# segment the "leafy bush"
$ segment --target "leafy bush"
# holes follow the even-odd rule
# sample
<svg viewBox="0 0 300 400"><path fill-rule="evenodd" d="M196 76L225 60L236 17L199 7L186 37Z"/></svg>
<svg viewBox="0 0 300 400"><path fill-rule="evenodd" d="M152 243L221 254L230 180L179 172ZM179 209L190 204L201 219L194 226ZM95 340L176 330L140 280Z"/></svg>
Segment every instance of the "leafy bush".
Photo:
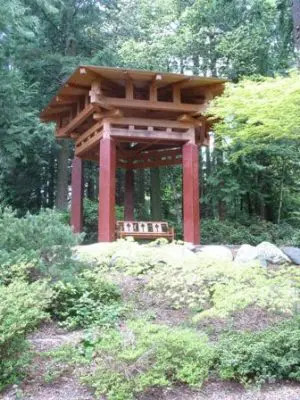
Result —
<svg viewBox="0 0 300 400"><path fill-rule="evenodd" d="M98 228L98 201L92 200L85 198L84 200L84 204L83 208L84 212L84 222L85 242L88 243L97 242ZM124 206L116 206L116 220L124 220Z"/></svg>
<svg viewBox="0 0 300 400"><path fill-rule="evenodd" d="M203 244L210 244L214 243L219 244L240 244L247 243L252 245L256 245L264 241L268 241L279 245L284 244L295 244L295 239L294 238L297 231L300 236L300 230L297 230L286 222L279 225L266 221L253 219L244 224L237 221L229 221L231 220L222 221L215 219L203 219L201 222L201 239Z"/></svg>
<svg viewBox="0 0 300 400"><path fill-rule="evenodd" d="M164 326L150 324L144 321L130 322L128 328L118 331L114 329L102 332L95 341L86 340L83 345L97 367L89 376L85 377L84 381L96 389L96 395L106 395L108 400L126 400L133 399L135 394L152 387L161 387L179 383L185 383L199 388L207 377L214 358L214 350L209 344L205 335L200 335L193 331L187 329L171 328ZM94 351L91 353L91 345Z"/></svg>
<svg viewBox="0 0 300 400"><path fill-rule="evenodd" d="M54 286L55 295L51 305L51 313L57 320L61 321L61 325L71 329L78 327L86 327L92 325L109 325L115 322L120 315L121 310L120 301L120 294L118 288L114 285L102 279L101 275L89 270L86 270L74 279L73 282L65 282L59 281Z"/></svg>
<svg viewBox="0 0 300 400"><path fill-rule="evenodd" d="M297 317L292 320L278 325L278 326L256 333L242 332L232 332L224 336L220 341L217 347L219 373L222 379L234 379L247 384L253 383L260 384L268 381L271 382L277 379L288 379L300 381L300 318Z"/></svg>
<svg viewBox="0 0 300 400"><path fill-rule="evenodd" d="M0 366L0 389L16 380L18 376L22 373L27 359L26 348L25 334L36 326L49 315L45 311L50 301L52 293L47 287L46 283L37 282L30 284L16 280L8 286L0 286L0 357L1 361Z"/></svg>
<svg viewBox="0 0 300 400"><path fill-rule="evenodd" d="M82 268L81 264L72 258L71 246L76 245L81 238L73 234L71 228L63 222L59 213L49 210L42 210L39 214L35 215L28 214L22 218L18 218L15 213L8 209L0 210L0 282L6 283L14 277L14 269L20 270L12 266L25 264L30 266L24 274L28 278L34 274L56 279L63 276L67 279L71 279L75 272ZM7 269L12 273L10 277ZM17 278L20 273L16 273Z"/></svg>
<svg viewBox="0 0 300 400"><path fill-rule="evenodd" d="M170 305L175 308L186 307L199 311L194 321L207 317L219 317L224 318L236 311L254 305L269 310L283 312L292 314L299 299L299 293L297 289L297 278L300 274L294 267L283 266L276 271L268 270L256 265L238 266L231 262L226 263L207 260L199 260L201 261L172 265L172 275L169 267L158 268L151 272L150 277L149 288L156 296L160 296L168 300Z"/></svg>

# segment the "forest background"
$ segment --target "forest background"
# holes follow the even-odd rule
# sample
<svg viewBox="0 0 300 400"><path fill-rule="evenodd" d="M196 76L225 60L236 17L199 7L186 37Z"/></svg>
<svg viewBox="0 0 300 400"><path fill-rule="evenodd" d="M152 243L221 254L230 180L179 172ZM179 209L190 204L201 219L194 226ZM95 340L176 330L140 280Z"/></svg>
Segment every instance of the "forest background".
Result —
<svg viewBox="0 0 300 400"><path fill-rule="evenodd" d="M241 243L245 241L254 244L262 240L269 240L278 243L300 244L300 207L300 140L300 81L298 72L300 44L300 0L56 0L1 0L0 5L0 106L0 204L17 210L18 215L37 212L42 208L55 208L67 212L70 199L70 170L73 153L72 143L66 140L55 141L53 125L39 123L39 113L77 65L84 64L132 68L224 77L231 81L225 95L215 106L215 112L225 118L216 128L213 137L214 145L199 150L202 224L202 243L214 242ZM147 170L140 170L135 173L135 215L137 219L167 220L176 227L179 237L181 233L182 201L182 172L179 166ZM96 164L85 162L85 228L88 240L95 240L98 202L98 173ZM121 219L124 193L124 172L117 170L117 215Z"/></svg>

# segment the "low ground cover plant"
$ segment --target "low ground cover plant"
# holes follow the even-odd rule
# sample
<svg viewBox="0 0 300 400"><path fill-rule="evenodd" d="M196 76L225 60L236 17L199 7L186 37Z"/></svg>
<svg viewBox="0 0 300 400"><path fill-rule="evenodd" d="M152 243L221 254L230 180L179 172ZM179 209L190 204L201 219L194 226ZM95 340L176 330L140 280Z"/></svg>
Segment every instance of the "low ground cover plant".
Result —
<svg viewBox="0 0 300 400"><path fill-rule="evenodd" d="M276 311L292 315L299 300L299 271L293 267L285 265L280 267L276 270L266 269L256 264L239 266L231 262L219 262L206 259L191 263L179 263L172 267L172 275L167 267L158 269L151 272L149 286L152 293L167 299L170 305L175 308L188 307L196 312L195 321L209 317L225 318L235 312L251 306L256 306L269 311Z"/></svg>
<svg viewBox="0 0 300 400"><path fill-rule="evenodd" d="M54 294L50 309L52 316L59 321L61 325L69 329L72 329L94 325L109 325L115 323L122 311L122 307L120 301L120 293L116 285L104 280L99 272L90 270L86 270L80 274L71 282L67 282L59 281L53 286Z"/></svg>
<svg viewBox="0 0 300 400"><path fill-rule="evenodd" d="M298 316L288 321L286 321L273 327L260 332L231 332L222 337L217 346L218 361L218 370L221 378L227 380L236 380L245 384L261 384L265 382L273 382L276 380L293 380L300 381L300 318Z"/></svg>
<svg viewBox="0 0 300 400"><path fill-rule="evenodd" d="M97 396L105 395L108 400L129 400L135 398L135 395L152 387L162 387L180 383L200 387L207 378L214 359L214 348L209 344L206 336L187 329L179 328L170 328L166 326L151 324L145 321L130 321L127 326L120 330L112 329L101 332L97 339L87 340L83 343L83 347L86 351L87 356L93 359L93 370L83 378L84 382L95 389Z"/></svg>
<svg viewBox="0 0 300 400"><path fill-rule="evenodd" d="M21 377L27 364L29 354L27 350L26 334L36 327L42 321L50 315L45 311L51 300L52 292L48 287L46 282L37 282L30 284L23 281L16 280L7 286L0 285L0 381L0 390L8 384L13 383Z"/></svg>

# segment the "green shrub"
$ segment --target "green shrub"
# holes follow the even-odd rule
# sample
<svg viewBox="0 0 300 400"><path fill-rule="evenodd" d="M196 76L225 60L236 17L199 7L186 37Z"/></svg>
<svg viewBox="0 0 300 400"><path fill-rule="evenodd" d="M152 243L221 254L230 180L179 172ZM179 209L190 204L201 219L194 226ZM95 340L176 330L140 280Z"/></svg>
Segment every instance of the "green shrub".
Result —
<svg viewBox="0 0 300 400"><path fill-rule="evenodd" d="M120 296L118 288L114 285L102 279L101 275L89 270L86 270L78 276L71 282L64 282L60 281L55 284L53 288L55 292L54 298L51 305L51 312L54 317L61 322L61 325L71 329L79 327L86 327L92 325L109 325L113 323L117 320L121 313Z"/></svg>
<svg viewBox="0 0 300 400"><path fill-rule="evenodd" d="M62 278L71 279L75 272L80 271L83 266L72 257L71 247L79 243L80 237L73 234L71 228L63 222L60 213L50 210L42 210L39 214L35 215L27 214L24 218L19 218L10 209L0 210L0 282L6 283L14 278L13 266L27 264L31 265L23 276L33 280L40 276L55 279ZM18 273L14 276L18 277Z"/></svg>
<svg viewBox="0 0 300 400"><path fill-rule="evenodd" d="M276 380L288 379L300 381L300 318L298 317L272 328L259 332L254 333L244 332L232 332L224 336L220 341L217 347L218 361L218 368L221 379L237 380L242 383L247 384L255 383L259 384Z"/></svg>
<svg viewBox="0 0 300 400"><path fill-rule="evenodd" d="M84 204L83 208L84 212L84 222L85 242L88 243L97 242L98 228L98 201L85 198L84 200ZM116 212L116 220L124 220L124 206L116 206L115 210Z"/></svg>
<svg viewBox="0 0 300 400"><path fill-rule="evenodd" d="M282 266L276 271L268 270L257 265L250 265L238 266L232 262L218 262L207 259L185 263L172 264L171 267L157 268L151 272L148 287L153 294L168 301L171 306L175 308L188 307L198 312L195 321L207 317L216 317L225 318L236 311L244 309L249 306L257 306L266 310L283 312L292 314L299 299L299 292L297 286L299 279L299 271L292 267ZM172 267L172 274L169 273Z"/></svg>
<svg viewBox="0 0 300 400"><path fill-rule="evenodd" d="M84 347L88 349L88 355L93 358L93 363L98 367L88 376L83 380L96 389L96 395L106 395L108 400L126 400L133 399L136 394L152 387L162 387L181 383L193 386L200 387L207 377L214 358L214 350L209 344L205 335L200 335L193 331L187 329L171 328L164 326L150 324L144 321L130 322L128 328L118 331L114 329L102 332L96 341L91 342L95 352L90 352L91 341L84 342Z"/></svg>
<svg viewBox="0 0 300 400"><path fill-rule="evenodd" d="M292 226L286 223L279 224L274 224L270 222L258 219L249 220L245 223L229 220L221 221L217 219L203 219L201 222L201 238L202 244L210 244L214 243L219 244L240 244L247 243L252 245L256 245L264 241L268 241L279 245L284 244L295 244L295 240L296 234L300 235L300 230L297 230Z"/></svg>
<svg viewBox="0 0 300 400"><path fill-rule="evenodd" d="M30 284L16 280L8 286L0 286L0 357L1 361L0 366L0 389L6 385L14 382L23 371L27 359L25 334L31 330L49 315L45 311L50 301L52 293L47 287L46 283L37 282Z"/></svg>

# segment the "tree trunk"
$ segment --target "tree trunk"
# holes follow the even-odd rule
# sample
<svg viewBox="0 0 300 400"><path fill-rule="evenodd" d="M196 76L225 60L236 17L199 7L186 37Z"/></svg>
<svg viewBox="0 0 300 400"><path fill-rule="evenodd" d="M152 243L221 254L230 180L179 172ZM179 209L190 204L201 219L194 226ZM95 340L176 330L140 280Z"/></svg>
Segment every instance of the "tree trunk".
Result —
<svg viewBox="0 0 300 400"><path fill-rule="evenodd" d="M58 165L57 172L57 187L56 200L55 204L57 209L62 210L66 210L68 206L68 171L69 149L69 145L67 139L61 139L60 143L57 160Z"/></svg>
<svg viewBox="0 0 300 400"><path fill-rule="evenodd" d="M281 214L283 202L283 196L284 184L285 166L285 162L283 162L281 174L280 184L280 188L279 201L278 210L277 223L279 224L281 221Z"/></svg>
<svg viewBox="0 0 300 400"><path fill-rule="evenodd" d="M209 191L209 189L208 180L211 173L211 154L209 146L207 146L205 150L206 152L205 156L206 166L206 184L204 189L204 179L202 182L203 192L204 190L207 194ZM207 203L206 206L205 215L208 217L212 217L213 215L213 204L211 201L208 205Z"/></svg>
<svg viewBox="0 0 300 400"><path fill-rule="evenodd" d="M142 169L138 169L136 173L137 178L136 181L136 203L137 207L136 210L138 219L144 219L146 215L145 208L145 171Z"/></svg>
<svg viewBox="0 0 300 400"><path fill-rule="evenodd" d="M50 156L49 169L48 188L48 205L46 205L50 208L53 208L54 204L54 194L55 190L54 186L55 178L55 158L53 152L53 148L51 148L50 152L51 152Z"/></svg>
<svg viewBox="0 0 300 400"><path fill-rule="evenodd" d="M162 219L161 198L160 181L160 177L159 168L151 168L150 171L151 193L151 216L153 220L159 221Z"/></svg>
<svg viewBox="0 0 300 400"><path fill-rule="evenodd" d="M293 28L293 29L295 50L297 58L298 67L300 70L300 0L293 0L292 5Z"/></svg>

